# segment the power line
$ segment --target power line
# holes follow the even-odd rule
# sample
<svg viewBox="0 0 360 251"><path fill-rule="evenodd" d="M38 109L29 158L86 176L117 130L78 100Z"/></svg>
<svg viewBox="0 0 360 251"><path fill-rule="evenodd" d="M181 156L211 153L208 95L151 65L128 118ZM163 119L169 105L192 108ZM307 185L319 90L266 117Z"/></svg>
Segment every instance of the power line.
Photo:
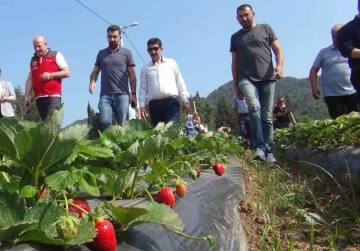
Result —
<svg viewBox="0 0 360 251"><path fill-rule="evenodd" d="M101 19L106 22L106 23L111 24L111 23L96 13L81 2L79 0L75 0L85 8ZM122 32L126 37L127 38L134 49L143 62L145 65L146 63L134 45L128 36L123 29Z"/></svg>

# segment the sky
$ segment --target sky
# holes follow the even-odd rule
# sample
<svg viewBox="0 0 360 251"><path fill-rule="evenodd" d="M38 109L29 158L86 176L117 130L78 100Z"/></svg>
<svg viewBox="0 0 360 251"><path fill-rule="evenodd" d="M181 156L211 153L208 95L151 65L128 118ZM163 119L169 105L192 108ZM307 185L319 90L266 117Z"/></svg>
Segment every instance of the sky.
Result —
<svg viewBox="0 0 360 251"><path fill-rule="evenodd" d="M85 5L109 22L123 26L138 21L139 25L125 30L130 42L124 35L124 46L132 51L134 56L139 89L141 67L151 59L146 50L146 41L155 36L163 41L163 56L176 59L191 96L199 90L200 96L205 97L211 92L232 79L230 66L231 62L230 36L241 28L236 19L236 7L247 2L252 5L255 12L255 23L269 23L278 37L285 54L284 75L301 78L306 77L319 50L331 44L330 31L333 25L350 21L357 13L357 0L304 0L300 1L280 0L254 0L246 2L231 0L133 0L129 1L117 0L79 0ZM70 124L76 120L86 118L88 101L96 112L100 87L91 96L88 91L89 76L94 66L95 59L98 51L108 46L106 35L108 24L85 8L75 0L39 0L35 1L19 0L6 1L2 0L0 4L0 67L2 71L2 80L11 82L14 87L18 85L24 89L29 70L29 64L33 51L32 39L39 34L45 36L49 47L63 54L71 72L71 77L63 80L64 126Z"/></svg>

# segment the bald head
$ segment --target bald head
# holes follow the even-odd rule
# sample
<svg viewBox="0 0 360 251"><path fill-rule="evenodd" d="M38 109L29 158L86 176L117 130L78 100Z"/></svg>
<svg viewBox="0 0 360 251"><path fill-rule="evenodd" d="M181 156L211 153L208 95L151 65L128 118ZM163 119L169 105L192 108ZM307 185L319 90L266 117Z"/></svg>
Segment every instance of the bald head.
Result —
<svg viewBox="0 0 360 251"><path fill-rule="evenodd" d="M340 29L340 28L344 26L344 24L337 24L333 26L331 30L331 34L334 47L337 48L338 48L338 45L336 39L337 34Z"/></svg>
<svg viewBox="0 0 360 251"><path fill-rule="evenodd" d="M33 44L35 53L40 57L44 56L47 52L48 50L47 43L44 37L42 36L36 36L33 40Z"/></svg>

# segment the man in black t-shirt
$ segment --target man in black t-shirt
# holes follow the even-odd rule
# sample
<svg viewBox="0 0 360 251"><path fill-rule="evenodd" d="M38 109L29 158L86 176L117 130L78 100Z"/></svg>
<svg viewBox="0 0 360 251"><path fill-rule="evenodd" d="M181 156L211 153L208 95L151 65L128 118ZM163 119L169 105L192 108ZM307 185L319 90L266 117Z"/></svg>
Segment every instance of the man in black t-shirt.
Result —
<svg viewBox="0 0 360 251"><path fill-rule="evenodd" d="M249 111L249 121L256 148L254 159L266 160L271 163L275 162L273 151L273 134L272 111L275 87L275 80L282 77L283 59L283 53L276 36L269 24L255 24L253 20L255 13L250 5L246 4L237 7L237 19L243 28L232 35L231 40L230 52L232 53L232 73L235 92L237 96L244 95ZM274 68L272 60L272 51L274 52L276 60L276 67Z"/></svg>

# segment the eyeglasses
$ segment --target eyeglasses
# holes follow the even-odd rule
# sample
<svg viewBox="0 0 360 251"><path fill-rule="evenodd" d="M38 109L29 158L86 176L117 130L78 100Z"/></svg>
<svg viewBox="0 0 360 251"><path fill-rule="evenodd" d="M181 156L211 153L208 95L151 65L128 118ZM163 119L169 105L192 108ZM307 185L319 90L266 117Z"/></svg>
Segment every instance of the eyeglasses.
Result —
<svg viewBox="0 0 360 251"><path fill-rule="evenodd" d="M157 51L161 48L159 47L150 47L152 48L148 48L147 51L149 52L153 51Z"/></svg>
<svg viewBox="0 0 360 251"><path fill-rule="evenodd" d="M285 102L285 100L279 100L279 102Z"/></svg>

